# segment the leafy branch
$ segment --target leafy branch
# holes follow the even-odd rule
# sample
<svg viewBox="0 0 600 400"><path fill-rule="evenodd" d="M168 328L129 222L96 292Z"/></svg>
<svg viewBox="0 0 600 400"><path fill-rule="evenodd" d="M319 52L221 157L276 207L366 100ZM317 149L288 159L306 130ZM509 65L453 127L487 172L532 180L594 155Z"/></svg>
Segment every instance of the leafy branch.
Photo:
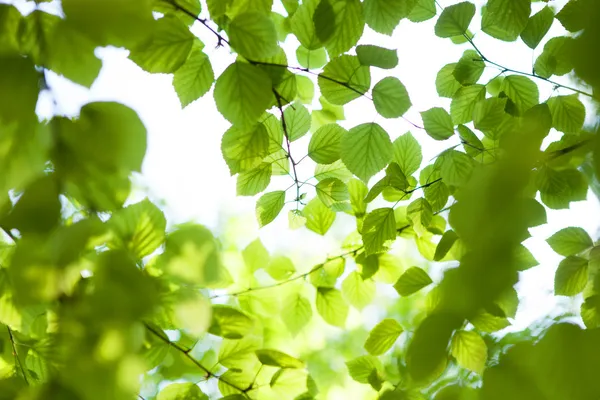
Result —
<svg viewBox="0 0 600 400"><path fill-rule="evenodd" d="M190 355L191 347L190 349L186 349L175 342L171 341L165 334L158 331L147 323L143 323L148 331L165 343L178 351L191 362L200 369L204 372L206 379L214 378L233 388L243 394L246 398L250 398L247 394L252 388L252 386L244 389L233 383L224 378L222 375L218 375L212 372L197 360Z"/></svg>

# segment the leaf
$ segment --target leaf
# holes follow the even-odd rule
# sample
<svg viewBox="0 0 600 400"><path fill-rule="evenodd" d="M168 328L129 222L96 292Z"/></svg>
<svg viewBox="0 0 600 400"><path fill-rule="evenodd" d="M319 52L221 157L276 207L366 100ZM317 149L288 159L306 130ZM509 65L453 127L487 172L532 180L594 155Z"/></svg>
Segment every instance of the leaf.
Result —
<svg viewBox="0 0 600 400"><path fill-rule="evenodd" d="M350 198L347 186L343 182L336 178L328 178L320 181L316 186L317 195L324 205L335 211L344 211L350 207L349 203L347 202Z"/></svg>
<svg viewBox="0 0 600 400"><path fill-rule="evenodd" d="M293 357L279 351L271 349L263 349L255 351L260 362L264 365L272 366L282 368L303 368L305 367L303 362Z"/></svg>
<svg viewBox="0 0 600 400"><path fill-rule="evenodd" d="M256 364L257 360L255 353L262 345L261 340L259 337L252 335L248 335L243 338L234 340L228 339L223 340L219 349L218 356L218 363L225 367L232 369L243 369Z"/></svg>
<svg viewBox="0 0 600 400"><path fill-rule="evenodd" d="M193 45L195 38L184 23L178 18L172 15L168 15L155 22L156 26L154 30L153 40L149 44L145 43L143 46L137 47L131 50L129 57L133 61L146 71L152 73L171 73L177 71L187 60Z"/></svg>
<svg viewBox="0 0 600 400"><path fill-rule="evenodd" d="M318 312L324 321L331 325L343 328L348 314L348 305L346 304L340 291L338 289L321 287L317 289L316 306Z"/></svg>
<svg viewBox="0 0 600 400"><path fill-rule="evenodd" d="M435 164L439 169L441 178L447 185L458 186L462 186L466 184L470 177L475 165L473 159L464 153L454 150L448 150L438 157Z"/></svg>
<svg viewBox="0 0 600 400"><path fill-rule="evenodd" d="M307 50L304 46L300 45L296 51L296 57L300 65L305 68L311 69L315 69L322 68L327 62L327 54L324 48L321 48L313 50Z"/></svg>
<svg viewBox="0 0 600 400"><path fill-rule="evenodd" d="M198 49L193 49L187 61L175 73L173 79L173 85L183 108L206 94L210 89L215 79L213 70L208 56Z"/></svg>
<svg viewBox="0 0 600 400"><path fill-rule="evenodd" d="M458 364L462 367L478 374L482 376L487 359L487 347L482 337L474 331L459 330L454 335L452 339L451 350L452 356L456 358Z"/></svg>
<svg viewBox="0 0 600 400"><path fill-rule="evenodd" d="M450 230L444 233L441 239L436 248L434 257L434 261L441 261L447 254L453 246L458 239L458 235L454 231Z"/></svg>
<svg viewBox="0 0 600 400"><path fill-rule="evenodd" d="M315 26L313 19L316 9L320 2L320 0L309 0L307 1L303 1L291 18L290 23L291 30L301 44L308 50L315 50L322 47L322 42L320 41L316 32Z"/></svg>
<svg viewBox="0 0 600 400"><path fill-rule="evenodd" d="M588 260L577 256L569 256L560 262L559 266L556 272L555 278L554 289L555 295L572 296L579 294L586 286L588 279Z"/></svg>
<svg viewBox="0 0 600 400"><path fill-rule="evenodd" d="M419 143L410 132L404 134L399 136L393 143L393 161L397 163L405 176L410 176L419 169L422 161L422 154L421 147Z"/></svg>
<svg viewBox="0 0 600 400"><path fill-rule="evenodd" d="M292 294L286 298L283 304L282 311L282 318L289 331L294 335L297 335L302 328L309 322L312 317L312 308L308 299L299 294Z"/></svg>
<svg viewBox="0 0 600 400"><path fill-rule="evenodd" d="M536 60L534 66L534 70L536 74L544 78L548 78L553 75L561 76L570 72L574 67L572 54L573 40L571 37L561 36L550 39L544 46L543 52Z"/></svg>
<svg viewBox="0 0 600 400"><path fill-rule="evenodd" d="M256 204L256 217L260 227L267 225L276 218L283 208L285 200L285 191L275 191L273 192L267 193L260 197Z"/></svg>
<svg viewBox="0 0 600 400"><path fill-rule="evenodd" d="M588 183L583 173L576 169L567 169L558 171L548 168L541 168L536 175L536 183L540 193L542 202L551 209L563 209L569 207L570 202L575 201L581 201L587 199Z"/></svg>
<svg viewBox="0 0 600 400"><path fill-rule="evenodd" d="M425 130L434 140L445 140L451 137L454 133L454 127L452 119L445 109L439 107L435 107L421 113Z"/></svg>
<svg viewBox="0 0 600 400"><path fill-rule="evenodd" d="M343 128L336 124L328 124L320 127L311 137L308 149L308 154L311 159L320 164L330 164L340 159L341 147L341 139L348 132Z"/></svg>
<svg viewBox="0 0 600 400"><path fill-rule="evenodd" d="M357 218L362 218L366 214L366 210L367 206L364 199L368 192L368 188L362 181L355 179L351 179L348 183L348 188L353 215Z"/></svg>
<svg viewBox="0 0 600 400"><path fill-rule="evenodd" d="M384 251L386 242L395 240L396 236L396 225L394 211L392 208L380 208L368 213L363 223L362 236L366 255L380 253Z"/></svg>
<svg viewBox="0 0 600 400"><path fill-rule="evenodd" d="M266 189L270 182L272 171L272 165L264 162L254 169L240 173L237 180L236 191L237 189L237 195L242 196L252 196L257 194Z"/></svg>
<svg viewBox="0 0 600 400"><path fill-rule="evenodd" d="M360 45L356 47L356 53L361 64L367 66L372 66L384 69L394 69L398 64L398 59L397 50L393 50L373 45Z"/></svg>
<svg viewBox="0 0 600 400"><path fill-rule="evenodd" d="M587 24L591 22L590 19L589 9L585 2L575 1L568 1L556 16L563 26L566 29L570 32L576 32L586 28Z"/></svg>
<svg viewBox="0 0 600 400"><path fill-rule="evenodd" d="M390 36L398 25L401 19L407 17L417 2L416 0L365 0L364 4L365 22L375 31Z"/></svg>
<svg viewBox="0 0 600 400"><path fill-rule="evenodd" d="M429 285L433 282L427 273L422 269L418 267L411 267L405 271L402 275L394 285L394 287L400 296L409 296L419 291L423 288Z"/></svg>
<svg viewBox="0 0 600 400"><path fill-rule="evenodd" d="M521 38L526 45L532 49L536 48L550 29L554 20L554 13L551 8L547 6L529 18L528 22L525 28L521 33Z"/></svg>
<svg viewBox="0 0 600 400"><path fill-rule="evenodd" d="M537 85L530 79L526 77L518 75L510 75L502 81L501 89L506 95L515 105L519 114L522 115L531 108L539 103L539 90Z"/></svg>
<svg viewBox="0 0 600 400"><path fill-rule="evenodd" d="M515 41L526 27L531 11L531 0L488 0L486 7L483 12L481 26L482 30L489 35L497 39L505 41Z"/></svg>
<svg viewBox="0 0 600 400"><path fill-rule="evenodd" d="M492 97L492 98L482 100L476 103L473 112L473 121L475 128L481 131L491 138L497 137L494 133L506 117L505 108L508 99L504 99Z"/></svg>
<svg viewBox="0 0 600 400"><path fill-rule="evenodd" d="M264 124L258 124L253 126L243 127L238 127L234 126L227 130L222 138L221 147L222 154L230 169L232 175L236 173L250 170L258 166L264 158L269 152L269 134Z"/></svg>
<svg viewBox="0 0 600 400"><path fill-rule="evenodd" d="M202 7L199 0L179 0L179 2L173 3L169 0L156 0L154 4L154 10L166 14L173 14L189 25L192 25L196 20L195 18L201 13ZM178 6L185 9L188 13L184 12L177 7Z"/></svg>
<svg viewBox="0 0 600 400"><path fill-rule="evenodd" d="M165 240L166 219L162 211L147 199L138 203L130 205L114 213L107 224L114 235L112 239L108 244L110 248L127 248L137 260L149 255L157 249Z"/></svg>
<svg viewBox="0 0 600 400"><path fill-rule="evenodd" d="M335 287L337 280L343 273L345 269L345 260L342 258L335 258L318 265L313 268L309 275L311 284L316 287L326 287L331 288Z"/></svg>
<svg viewBox="0 0 600 400"><path fill-rule="evenodd" d="M444 9L435 25L435 34L439 37L446 38L465 34L474 15L476 10L475 5L467 1L465 1L447 7Z"/></svg>
<svg viewBox="0 0 600 400"><path fill-rule="evenodd" d="M572 95L551 97L547 102L549 108L552 115L552 126L559 131L569 134L579 134L585 121L586 112L584 106L578 98L577 94Z"/></svg>
<svg viewBox="0 0 600 400"><path fill-rule="evenodd" d="M255 11L250 11L236 15L229 24L228 29L228 34L231 45L239 54L249 59L258 59L272 56L278 51L277 40L277 34L274 23L268 15Z"/></svg>
<svg viewBox="0 0 600 400"><path fill-rule="evenodd" d="M375 123L364 123L353 128L341 138L341 159L346 166L351 172L362 180L366 182L374 175L385 167L392 158L393 148L391 141L387 132L379 125Z"/></svg>
<svg viewBox="0 0 600 400"><path fill-rule="evenodd" d="M311 200L303 209L303 215L306 219L306 227L310 230L318 234L323 235L327 232L335 220L336 214L329 208L317 197Z"/></svg>
<svg viewBox="0 0 600 400"><path fill-rule="evenodd" d="M425 198L430 205L433 211L438 211L445 207L449 197L450 192L446 184L439 180L441 177L438 168L434 167L434 165L429 165L420 172L419 183L422 185L428 185L423 188L423 191Z"/></svg>
<svg viewBox="0 0 600 400"><path fill-rule="evenodd" d="M158 394L156 398L158 400L208 400L208 397L202 392L198 386L192 383L172 383L167 386L161 390Z"/></svg>
<svg viewBox="0 0 600 400"><path fill-rule="evenodd" d="M415 5L410 13L408 17L411 22L422 22L428 20L432 18L436 15L436 7L435 0L417 0Z"/></svg>
<svg viewBox="0 0 600 400"><path fill-rule="evenodd" d="M338 105L343 105L363 95L369 90L371 82L369 67L362 65L358 57L347 55L342 55L331 60L325 67L323 73L319 74L318 83L324 98L333 104Z"/></svg>
<svg viewBox="0 0 600 400"><path fill-rule="evenodd" d="M297 96L298 100L305 104L311 104L313 100L314 94L314 83L308 77L296 75L297 92Z"/></svg>
<svg viewBox="0 0 600 400"><path fill-rule="evenodd" d="M457 82L458 82L463 86L467 86L475 84L479 80L483 73L485 68L485 63L477 52L473 50L468 50L463 53L463 55L456 65L453 71L453 75Z"/></svg>
<svg viewBox="0 0 600 400"><path fill-rule="evenodd" d="M359 272L353 271L343 280L341 289L345 299L354 307L359 310L361 310L372 302L375 297L376 291L374 280L363 278Z"/></svg>
<svg viewBox="0 0 600 400"><path fill-rule="evenodd" d="M302 137L310 130L311 124L311 117L306 107L299 103L294 103L286 108L283 115L285 121L288 139L292 142Z"/></svg>
<svg viewBox="0 0 600 400"><path fill-rule="evenodd" d="M242 312L232 307L223 305L213 305L212 323L209 329L209 333L229 339L238 339L243 337L249 333L253 326L253 322L251 318Z"/></svg>
<svg viewBox="0 0 600 400"><path fill-rule="evenodd" d="M321 0L314 16L315 27L317 34L325 45L330 56L334 57L346 52L356 45L363 33L365 23L363 13L363 8L360 0ZM329 31L331 27L335 28L328 38L321 38L320 32L324 30ZM323 4L328 4L331 9L331 13L319 14Z"/></svg>
<svg viewBox="0 0 600 400"><path fill-rule="evenodd" d="M450 114L455 125L456 124L464 124L472 121L474 108L477 103L485 98L486 91L485 86L476 84L469 86L460 88L456 93L452 99L450 107Z"/></svg>
<svg viewBox="0 0 600 400"><path fill-rule="evenodd" d="M405 114L410 108L412 104L405 87L396 77L386 77L377 83L373 89L373 102L378 113L385 118L398 118Z"/></svg>
<svg viewBox="0 0 600 400"><path fill-rule="evenodd" d="M220 113L233 124L242 126L254 124L272 102L273 95L270 79L266 72L256 67L246 63L238 62L230 64L217 80L214 91L215 102Z"/></svg>
<svg viewBox="0 0 600 400"><path fill-rule="evenodd" d="M579 227L567 227L557 232L547 239L547 243L551 246L554 251L559 254L565 256L570 256L578 254L592 247L593 245L593 241L587 232L583 229Z"/></svg>
<svg viewBox="0 0 600 400"><path fill-rule="evenodd" d="M457 63L452 63L444 65L437 74L435 82L437 92L440 97L445 97L452 98L456 93L462 86L459 82L454 75L454 70L456 69Z"/></svg>
<svg viewBox="0 0 600 400"><path fill-rule="evenodd" d="M368 383L369 377L373 371L378 372L383 369L381 362L378 358L371 355L365 355L353 359L346 362L349 374L352 379L360 383Z"/></svg>
<svg viewBox="0 0 600 400"><path fill-rule="evenodd" d="M269 264L265 267L265 271L274 279L281 281L289 278L296 271L293 263L288 257L284 256L276 256L271 258Z"/></svg>
<svg viewBox="0 0 600 400"><path fill-rule="evenodd" d="M458 133L460 138L463 143L465 152L470 156L474 158L484 152L484 146L480 139L474 132L464 125L460 125L457 127Z"/></svg>
<svg viewBox="0 0 600 400"><path fill-rule="evenodd" d="M339 160L327 165L318 164L315 168L314 176L318 181L329 178L335 178L339 179L343 182L346 182L352 178L353 174L349 171L341 160Z"/></svg>
<svg viewBox="0 0 600 400"><path fill-rule="evenodd" d="M394 344L403 331L403 329L397 321L393 319L384 319L372 329L363 347L372 355L377 356L385 354Z"/></svg>

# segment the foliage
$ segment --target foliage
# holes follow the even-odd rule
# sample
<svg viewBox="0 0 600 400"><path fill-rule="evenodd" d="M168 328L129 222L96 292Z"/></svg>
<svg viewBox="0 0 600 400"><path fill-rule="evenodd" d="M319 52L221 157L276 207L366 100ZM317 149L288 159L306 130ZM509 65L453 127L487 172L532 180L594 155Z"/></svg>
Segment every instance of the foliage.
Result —
<svg viewBox="0 0 600 400"><path fill-rule="evenodd" d="M600 8L595 0L571 0L562 8L530 0L488 0L484 6L467 1L447 5L431 0L168 0L70 0L56 1L36 0L27 16L11 5L0 4L0 166L0 226L5 233L0 248L0 399L17 399L275 399L332 399L335 387L357 385L356 399L586 399L599 398L600 248L583 228L567 226L546 240L553 250L564 257L555 274L555 295L584 297L580 314L584 327L562 322L505 336L496 333L510 324L517 312L519 272L538 264L523 243L533 227L546 223L546 209L562 209L585 199L600 177L600 137L588 120L598 119L588 104L599 99L598 47ZM258 238L240 252L200 224L168 225L162 210L148 199L131 204L131 174L140 172L146 149L146 129L134 110L112 101L86 104L75 119L58 115L41 122L35 113L40 91L49 91L45 75L50 70L82 86L91 87L102 65L93 50L107 46L125 47L131 60L149 73L173 74L173 87L184 108L211 91L219 111L232 125L222 136L221 152L242 196L256 196L256 221L261 228L288 213L289 225L326 235L338 217L352 217L357 228L342 241L340 252L313 266L297 265L291 257L271 254ZM405 117L413 105L405 84L411 77L397 77L398 52L363 41L366 28L390 36L399 24L429 22L432 34L465 50L459 59L442 67L434 80L439 102L420 112L421 122ZM539 52L531 72L514 70L486 57L471 31L507 42L521 41ZM415 129L397 136L367 117L357 126L344 126L344 106L359 98L369 99L382 119L403 119ZM400 297L394 304L377 304L386 314L369 330L352 323L352 316L378 302L377 292L383 287L394 288ZM424 135L449 145L434 159L423 163ZM398 243L417 250L427 262L390 251ZM298 40L296 60L288 58L283 46L288 37ZM214 58L231 50L237 58L221 70ZM566 30L562 36L546 37L556 18ZM571 87L552 80L567 73L578 78ZM541 102L539 86L554 87L551 97ZM315 162L313 176L300 176L305 164ZM275 175L289 178L287 190L276 186ZM296 152L305 139L309 152L302 158ZM434 264L444 272L439 277L427 272ZM551 130L561 138L549 143ZM499 70L491 80L483 72Z"/></svg>

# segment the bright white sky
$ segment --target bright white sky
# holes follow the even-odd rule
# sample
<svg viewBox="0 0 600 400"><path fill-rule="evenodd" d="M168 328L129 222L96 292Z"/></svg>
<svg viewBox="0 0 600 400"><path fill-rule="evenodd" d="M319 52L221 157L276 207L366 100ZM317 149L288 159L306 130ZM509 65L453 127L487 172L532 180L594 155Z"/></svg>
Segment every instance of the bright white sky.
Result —
<svg viewBox="0 0 600 400"><path fill-rule="evenodd" d="M353 229L353 220L340 214L331 232L324 238L304 229L294 231L288 230L286 212L282 212L275 222L259 231L254 216L255 198L236 197L235 178L230 177L220 151L221 135L230 127L216 109L211 92L182 111L169 75L149 75L127 59L128 51L113 49L99 49L96 54L103 60L102 72L90 91L53 75L49 81L60 113L76 116L81 105L91 101L108 100L124 103L137 111L148 128L149 144L142 175L136 180L142 189L140 193L162 203L170 223L177 223L192 220L203 224L218 232L225 229L225 224L236 224L234 236L242 247L259 236L271 252L287 252L297 262L299 270L309 268L329 254L338 254L340 241ZM390 39L367 29L360 43L398 49L400 65L393 71L372 70L372 85L388 74L398 77L407 87L413 106L405 116L410 120L421 124L419 112L438 106L449 107L449 100L437 98L434 81L436 74L444 64L457 61L469 45L455 45L448 39L437 38L433 32L435 19L415 25L405 19ZM522 328L544 315L556 313L557 302L578 308L579 301L553 297L553 274L560 259L543 240L565 226L582 226L593 237L597 237L598 219L589 217L600 215L600 204L591 192L587 202L572 203L571 210L548 212L549 223L532 231L534 237L525 242L542 265L523 274L519 287L523 298L514 328ZM436 142L401 119L386 120L378 116L369 100L361 98L346 106L346 120L340 123L347 128L366 122L374 121L382 125L393 138L410 130L423 146L424 165L441 151L458 143L458 139ZM531 72L534 55L523 43L504 43L479 32L480 20L477 14L471 25L477 46L490 59L513 69ZM196 24L192 29L204 42L216 73L220 73L234 58L226 48L215 49L216 39L203 26ZM306 154L308 136L295 143L292 151L296 159ZM289 60L295 60L296 41L289 38L284 45ZM547 99L553 90L552 85L540 82L541 100ZM565 32L556 20L547 38ZM17 3L21 10L31 10L31 5L21 0L4 2ZM312 176L312 167L300 169L301 179ZM499 71L489 67L483 77L494 77ZM290 184L289 177L277 178L284 189ZM48 115L48 104L40 103L40 115ZM559 10L567 0L556 0L553 5ZM362 312L369 325L378 321ZM535 12L547 3L533 3ZM443 7L459 1L441 0ZM557 77L556 81L569 83L568 78ZM543 42L535 53L535 57L541 52ZM571 94L566 90L559 90L559 94ZM560 137L555 131L552 140Z"/></svg>

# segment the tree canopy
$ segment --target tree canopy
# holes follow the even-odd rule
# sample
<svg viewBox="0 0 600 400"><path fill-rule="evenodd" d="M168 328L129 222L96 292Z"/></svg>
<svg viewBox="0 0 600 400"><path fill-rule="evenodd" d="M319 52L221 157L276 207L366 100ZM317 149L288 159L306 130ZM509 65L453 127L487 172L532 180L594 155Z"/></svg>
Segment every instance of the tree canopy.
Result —
<svg viewBox="0 0 600 400"><path fill-rule="evenodd" d="M578 226L565 226L544 240L562 259L554 275L554 295L571 297L580 303L579 312L548 319L526 329L505 333L517 314L520 295L515 288L522 272L540 264L523 243L555 212L600 194L600 139L598 131L600 6L596 0L570 0L558 8L545 0L489 0L485 2L426 0L24 0L31 11L0 3L0 319L0 399L122 400L145 399L302 400L347 398L335 388L352 387L352 399L413 400L586 400L600 398L600 246L593 234ZM134 110L120 103L105 101L87 103L74 118L56 112L45 120L36 111L42 95L53 95L46 76L50 71L89 89L103 66L95 50L110 46L129 50L129 59L150 74L172 74L173 88L184 108L206 95L212 95L218 111L231 125L222 135L220 151L240 195L256 198L256 222L261 228L283 218L290 228L327 236L336 219L350 219L337 252L314 264L269 250L257 237L240 249L196 221L175 225L168 222L160 205L148 199L132 202L132 174L141 172L147 148L147 128ZM404 86L412 77L397 74L398 63L420 61L364 39L393 35L399 24L431 24L430 33L463 50L463 55L431 77L437 99L415 119L407 116L416 95ZM491 59L477 41L482 36L532 49L532 69L527 71L509 68L510 60ZM367 98L380 121L359 114L353 127L344 123L346 104ZM432 161L423 158L425 138L446 147ZM410 132L388 132L381 120L403 120ZM370 316L372 326L352 322L357 312ZM230 53L236 58L222 69L216 58ZM548 37L552 24L562 25L562 36ZM541 98L541 88L553 88L550 98ZM391 302L380 297L381 292L395 293Z"/></svg>

